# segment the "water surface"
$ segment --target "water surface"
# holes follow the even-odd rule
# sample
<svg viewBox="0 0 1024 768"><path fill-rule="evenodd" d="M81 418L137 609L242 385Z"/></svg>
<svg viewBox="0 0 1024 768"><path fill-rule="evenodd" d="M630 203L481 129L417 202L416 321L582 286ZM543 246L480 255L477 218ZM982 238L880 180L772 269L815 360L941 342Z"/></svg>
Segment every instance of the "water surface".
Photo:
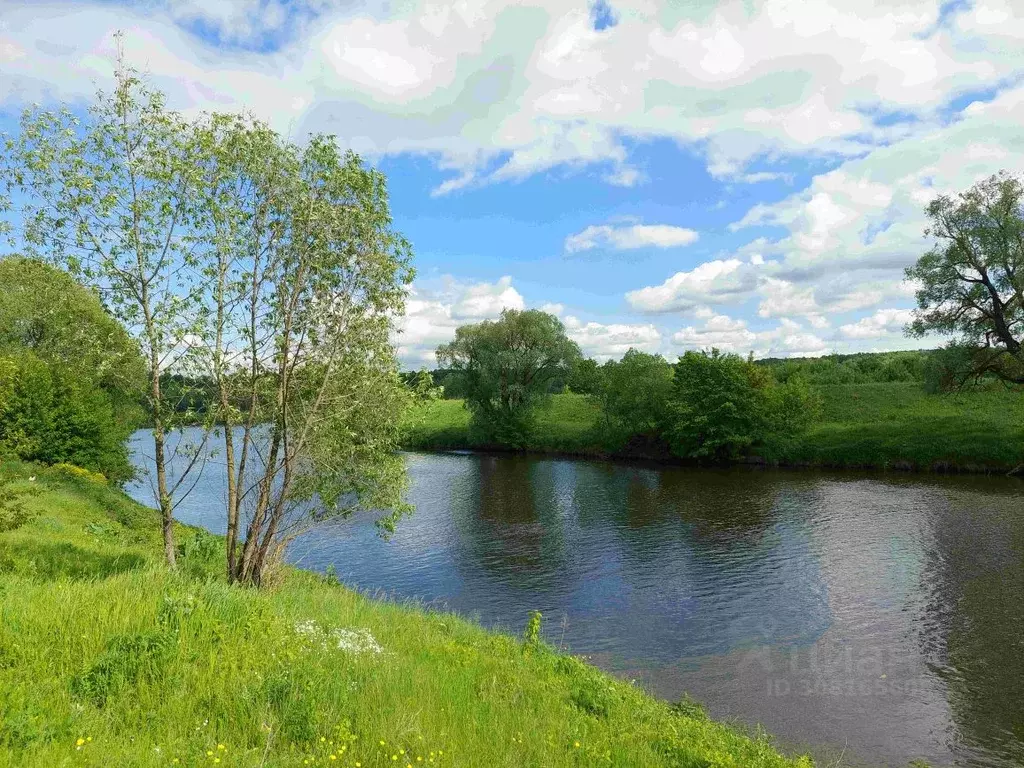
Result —
<svg viewBox="0 0 1024 768"><path fill-rule="evenodd" d="M999 479L755 471L709 471L516 456L407 454L412 500L417 509L387 544L376 537L371 516L323 526L294 544L290 558L301 566L321 571L332 565L343 580L363 590L432 602L509 631L520 632L531 610L542 611L546 638L672 701L686 693L705 703L713 716L767 727L787 749L809 750L821 759L842 756L842 765L902 766L919 757L937 766L1006 767L1024 765L1024 482ZM222 533L223 471L210 461L196 489L177 511L181 519ZM148 483L133 487L135 497L151 504Z"/></svg>

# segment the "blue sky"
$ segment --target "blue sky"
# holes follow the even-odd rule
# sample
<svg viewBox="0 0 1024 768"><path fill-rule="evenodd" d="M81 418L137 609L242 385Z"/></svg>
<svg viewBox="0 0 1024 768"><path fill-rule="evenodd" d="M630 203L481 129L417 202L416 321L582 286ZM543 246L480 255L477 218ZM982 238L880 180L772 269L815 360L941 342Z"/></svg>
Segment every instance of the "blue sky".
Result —
<svg viewBox="0 0 1024 768"><path fill-rule="evenodd" d="M114 31L123 29L126 53L184 111L249 109L297 138L315 131L330 131L388 174L396 224L413 242L418 273L398 344L407 367L432 364L432 351L462 324L496 316L503 307L541 307L558 314L585 352L600 358L617 357L633 346L673 358L684 350L711 346L761 356L810 355L937 344L904 337L915 287L903 281L903 270L925 250L923 206L938 194L954 193L1000 169L1019 171L1024 153L1024 16L1011 0L751 0L683 3L666 0L476 0L361 2L354 0L152 0L131 4L100 0L66 3L6 0L0 8L0 121L6 129L27 102L82 104L110 78Z"/></svg>

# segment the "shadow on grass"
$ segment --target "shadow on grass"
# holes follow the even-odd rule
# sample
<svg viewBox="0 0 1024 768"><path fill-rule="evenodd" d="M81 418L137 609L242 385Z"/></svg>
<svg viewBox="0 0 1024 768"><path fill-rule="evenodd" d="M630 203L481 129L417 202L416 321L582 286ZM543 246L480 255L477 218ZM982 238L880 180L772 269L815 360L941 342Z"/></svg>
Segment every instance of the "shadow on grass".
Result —
<svg viewBox="0 0 1024 768"><path fill-rule="evenodd" d="M127 552L107 554L84 548L68 542L49 543L26 541L15 543L0 543L0 572L24 574L44 580L67 578L78 580L101 579L143 567L147 561L139 554Z"/></svg>

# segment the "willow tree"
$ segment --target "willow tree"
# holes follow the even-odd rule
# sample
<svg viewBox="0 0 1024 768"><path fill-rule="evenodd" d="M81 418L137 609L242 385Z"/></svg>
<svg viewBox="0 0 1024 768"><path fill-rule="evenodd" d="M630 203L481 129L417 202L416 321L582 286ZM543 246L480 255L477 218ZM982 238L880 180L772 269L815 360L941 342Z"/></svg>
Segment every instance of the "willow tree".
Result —
<svg viewBox="0 0 1024 768"><path fill-rule="evenodd" d="M436 356L440 367L452 371L478 426L488 438L510 445L525 445L535 408L551 391L556 382L564 382L580 355L579 347L567 337L564 326L557 317L539 310L505 309L498 320L458 327L453 342L437 347Z"/></svg>
<svg viewBox="0 0 1024 768"><path fill-rule="evenodd" d="M393 229L384 176L365 167L357 155L341 151L333 137L317 135L300 146L282 139L266 125L246 117L213 116L204 127L205 184L214 202L208 246L201 257L212 326L207 347L209 369L217 386L228 479L226 557L230 580L261 585L296 536L328 518L348 516L359 510L382 510L376 522L387 533L404 511L405 467L398 453L400 418L410 396L401 382L391 341L412 275L410 244Z"/></svg>
<svg viewBox="0 0 1024 768"><path fill-rule="evenodd" d="M956 197L940 196L926 208L931 224L925 235L935 237L934 246L907 271L907 277L921 284L916 296L918 306L908 332L918 337L933 332L955 337L941 356L945 364L942 385L955 388L967 381L990 377L1012 384L1024 384L1024 186L1019 179L1003 172L980 182Z"/></svg>
<svg viewBox="0 0 1024 768"><path fill-rule="evenodd" d="M161 514L166 560L174 567L173 510L188 488L186 479L205 453L181 436L168 445L169 434L192 414L179 413L160 386L166 370L190 371L195 362L196 341L204 336L206 314L198 272L197 235L210 208L207 192L201 183L201 144L194 126L166 107L162 93L147 88L134 71L119 62L112 92L101 92L83 117L66 107L55 110L31 108L23 114L17 134L3 137L4 154L0 166L0 208L10 208L7 226L26 255L46 258L69 268L77 277L98 289L109 308L139 342L146 362L148 416L152 425L155 494Z"/></svg>

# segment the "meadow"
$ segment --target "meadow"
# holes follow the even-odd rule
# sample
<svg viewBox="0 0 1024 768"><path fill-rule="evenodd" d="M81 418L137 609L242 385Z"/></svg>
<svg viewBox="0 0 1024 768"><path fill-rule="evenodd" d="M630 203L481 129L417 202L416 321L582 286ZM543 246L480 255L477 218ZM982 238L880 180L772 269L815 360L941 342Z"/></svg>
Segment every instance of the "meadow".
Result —
<svg viewBox="0 0 1024 768"><path fill-rule="evenodd" d="M8 461L2 468L34 517L20 528L0 535L0 767L69 766L343 766L353 768L392 766L662 766L724 768L811 766L809 758L782 758L767 736L711 720L691 701L672 706L545 644L535 622L522 638L490 632L453 615L368 598L325 576L284 568L270 588L259 591L227 585L221 574L223 540L198 529L179 527L180 567L172 574L162 563L157 512L138 505L94 475L69 467L46 468Z"/></svg>
<svg viewBox="0 0 1024 768"><path fill-rule="evenodd" d="M932 471L1007 472L1024 462L1024 395L999 386L960 393L928 394L919 382L870 383L817 385L823 407L821 419L804 434L794 439L770 440L754 449L752 460L781 465L844 468L906 469ZM529 449L540 452L603 457L621 454L602 439L600 405L595 397L566 393L554 395L538 409ZM470 415L461 400L434 400L421 405L409 421L407 447L420 450L497 449L476 437L470 427Z"/></svg>

